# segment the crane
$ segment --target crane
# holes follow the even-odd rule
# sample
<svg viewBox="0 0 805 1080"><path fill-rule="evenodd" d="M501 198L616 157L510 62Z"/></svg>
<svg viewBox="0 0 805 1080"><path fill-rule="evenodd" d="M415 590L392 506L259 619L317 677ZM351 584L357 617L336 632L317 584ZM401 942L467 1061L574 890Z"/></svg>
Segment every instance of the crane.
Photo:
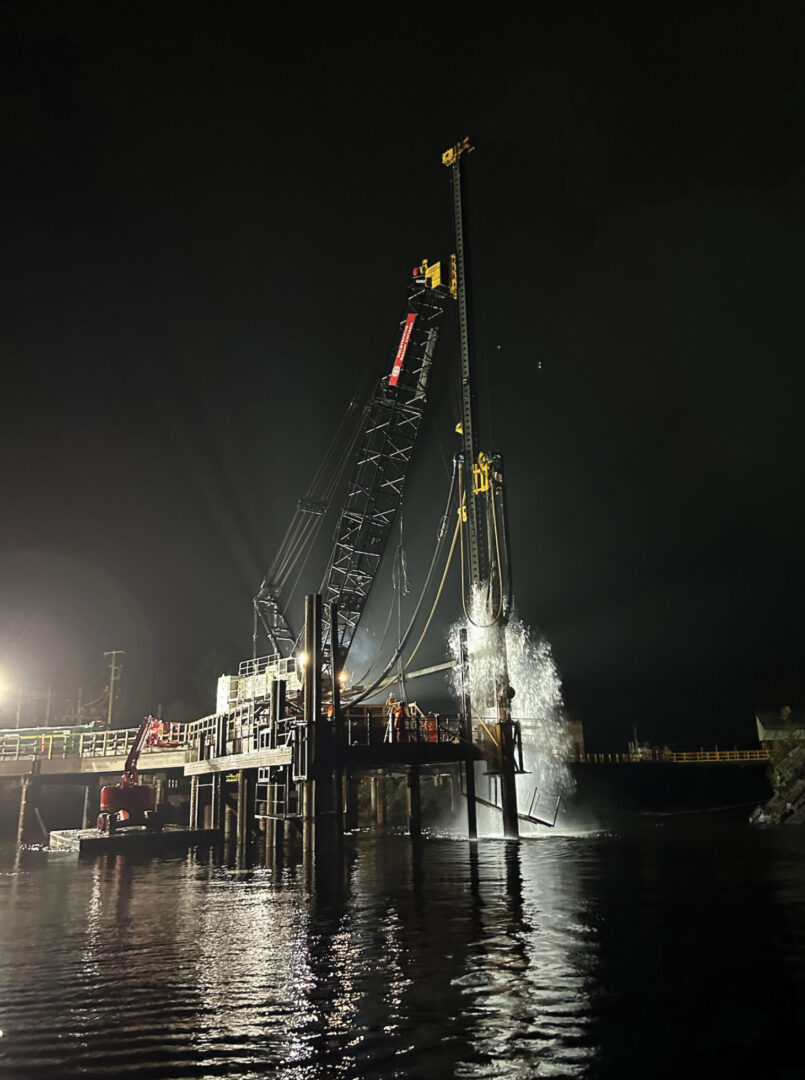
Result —
<svg viewBox="0 0 805 1080"><path fill-rule="evenodd" d="M411 272L398 341L389 372L382 376L361 412L358 428L351 434L348 422L340 427L326 456L346 464L352 459L352 468L334 534L334 542L319 590L324 599L326 641L330 639L329 614L331 604L338 604L337 647L330 650L330 665L335 672L341 669L351 645L379 567L403 494L407 472L422 423L433 359L446 304L456 293L455 260L451 260L447 279L443 281L441 263L423 262ZM338 482L321 469L313 486L299 503L280 555L263 581L254 602L253 654L256 661L258 650L258 630L261 626L275 655L288 658L298 641L290 628L282 606L280 576L289 577L289 569L307 556ZM348 410L347 421L355 415L355 401Z"/></svg>

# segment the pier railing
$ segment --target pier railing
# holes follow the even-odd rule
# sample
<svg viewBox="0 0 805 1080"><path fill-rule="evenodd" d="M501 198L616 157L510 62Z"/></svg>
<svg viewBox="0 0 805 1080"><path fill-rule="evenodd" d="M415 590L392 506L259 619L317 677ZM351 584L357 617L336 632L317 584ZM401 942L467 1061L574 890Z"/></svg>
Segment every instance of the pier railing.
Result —
<svg viewBox="0 0 805 1080"><path fill-rule="evenodd" d="M0 761L81 757L102 758L125 757L139 729L131 728L87 732L61 729L31 734L11 732L0 735ZM390 723L385 708L367 708L362 714L346 713L344 725L346 745L376 745L386 742L412 742L455 743L461 740L461 721L454 717L415 714L407 719L399 731ZM685 764L702 763L741 763L770 761L770 749L715 749L677 752L666 749L642 749L636 752L576 753L570 760L586 764L634 764L664 762ZM185 724L165 723L144 750L145 754L162 750L197 749L203 738L206 744L208 754L212 751L217 718L213 715ZM224 738L226 753L247 753L261 746L254 707L244 706L227 716ZM474 734L477 741L480 732L475 728Z"/></svg>
<svg viewBox="0 0 805 1080"><path fill-rule="evenodd" d="M362 716L348 710L345 719L345 739L349 746L365 746L399 742L446 743L458 743L461 738L462 721L458 718L432 714L426 715L417 712L405 718L399 727L388 716L388 709L374 707L366 709Z"/></svg>
<svg viewBox="0 0 805 1080"><path fill-rule="evenodd" d="M723 750L716 747L712 750L703 750L684 752L675 752L656 749L648 751L613 753L584 753L576 754L573 760L579 763L600 764L627 764L653 762L688 763L708 763L719 762L728 763L769 761L771 752L765 748L749 750Z"/></svg>
<svg viewBox="0 0 805 1080"><path fill-rule="evenodd" d="M34 734L5 734L0 737L0 761L36 759L55 759L75 756L84 757L126 757L139 728L105 730L94 732L75 732L55 729L51 732ZM187 725L165 723L161 732L142 752L166 749L180 749L187 746Z"/></svg>

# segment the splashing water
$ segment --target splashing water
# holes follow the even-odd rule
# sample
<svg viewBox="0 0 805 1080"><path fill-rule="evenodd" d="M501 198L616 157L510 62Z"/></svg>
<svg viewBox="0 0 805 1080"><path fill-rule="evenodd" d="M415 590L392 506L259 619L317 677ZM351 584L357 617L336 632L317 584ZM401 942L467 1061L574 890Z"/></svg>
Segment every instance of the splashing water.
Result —
<svg viewBox="0 0 805 1080"><path fill-rule="evenodd" d="M575 785L568 765L572 744L564 711L560 678L554 662L549 642L542 636L536 636L515 613L507 624L505 637L510 683L516 692L512 705L513 718L520 721L522 735L524 766L531 775L518 778L518 794L522 806L523 789L534 785L547 795L569 795Z"/></svg>
<svg viewBox="0 0 805 1080"><path fill-rule="evenodd" d="M539 791L539 810L546 812L552 799L571 793L575 785L568 764L572 745L563 706L561 682L548 641L531 630L518 615L513 613L505 627L496 622L485 593L475 589L469 611L469 619L459 621L450 628L449 645L455 665L451 673L452 688L460 694L460 631L466 628L469 659L469 692L473 712L488 722L497 720L497 689L508 670L509 683L516 693L512 701L512 718L520 723L525 773L517 776L518 804L521 813L527 813L535 790Z"/></svg>

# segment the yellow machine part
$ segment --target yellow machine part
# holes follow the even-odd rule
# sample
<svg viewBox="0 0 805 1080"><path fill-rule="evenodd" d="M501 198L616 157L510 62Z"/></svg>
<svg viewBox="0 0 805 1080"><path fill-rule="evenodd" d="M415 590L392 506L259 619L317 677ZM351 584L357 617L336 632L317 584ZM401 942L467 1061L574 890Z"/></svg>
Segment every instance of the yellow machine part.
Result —
<svg viewBox="0 0 805 1080"><path fill-rule="evenodd" d="M472 151L474 148L471 144L469 137L466 137L442 154L442 164L445 166L451 166L456 163L463 153Z"/></svg>
<svg viewBox="0 0 805 1080"><path fill-rule="evenodd" d="M489 463L487 458L483 451L478 454L477 463L473 465L472 469L473 477L473 494L476 495L488 491L490 486L489 477Z"/></svg>

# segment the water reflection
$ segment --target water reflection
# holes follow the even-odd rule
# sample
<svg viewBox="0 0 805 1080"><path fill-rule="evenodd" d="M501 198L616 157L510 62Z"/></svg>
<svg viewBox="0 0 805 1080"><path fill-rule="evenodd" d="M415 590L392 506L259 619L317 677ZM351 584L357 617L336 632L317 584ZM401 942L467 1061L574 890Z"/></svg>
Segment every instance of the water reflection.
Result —
<svg viewBox="0 0 805 1080"><path fill-rule="evenodd" d="M574 1075L592 1053L586 1027L585 964L590 965L590 928L583 923L571 858L563 858L556 844L499 843L484 846L452 841L411 843L404 838L364 838L338 851L261 868L190 864L175 899L179 920L192 920L197 928L194 975L199 1007L194 1039L198 1054L214 1068L259 1061L283 1076L404 1076L428 1063L425 1075L531 1076L538 1060L541 1075Z"/></svg>
<svg viewBox="0 0 805 1080"><path fill-rule="evenodd" d="M587 970L595 964L595 934L584 920L569 841L550 841L527 844L508 842L495 846L495 863L484 858L485 882L477 891L475 910L477 921L475 937L468 950L464 973L453 979L462 989L473 1054L462 1063L459 1075L524 1077L533 1075L560 1076L579 1075L596 1052L589 1035L589 999L587 991Z"/></svg>
<svg viewBox="0 0 805 1080"><path fill-rule="evenodd" d="M516 843L360 836L308 860L291 848L274 866L239 864L212 853L139 861L121 856L87 861L45 855L0 867L0 939L5 993L0 999L0 1077L206 1076L303 1078L482 1077L681 1075L693 1059L707 1063L713 1075L739 1075L739 1064L751 1058L758 1076L781 1076L781 1035L798 1030L805 939L801 902L805 881L800 838L682 824L618 835L558 836Z"/></svg>

